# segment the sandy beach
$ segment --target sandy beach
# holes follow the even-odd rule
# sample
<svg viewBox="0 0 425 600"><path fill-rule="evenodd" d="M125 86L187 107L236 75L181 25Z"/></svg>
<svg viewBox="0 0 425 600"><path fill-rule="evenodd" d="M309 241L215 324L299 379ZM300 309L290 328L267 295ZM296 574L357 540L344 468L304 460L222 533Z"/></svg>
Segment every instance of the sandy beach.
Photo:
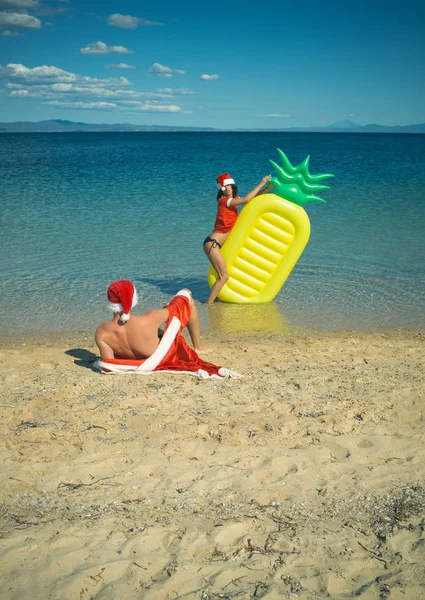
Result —
<svg viewBox="0 0 425 600"><path fill-rule="evenodd" d="M0 338L1 378L0 595L2 600L179 599L217 600L354 598L387 600L425 599L425 535L424 350L425 332L400 330L374 333L334 333L294 330L284 334L259 337L209 334L205 341L214 349L207 359L245 374L241 380L210 381L184 375L110 376L94 372L91 366L97 355L91 332L38 338Z"/></svg>

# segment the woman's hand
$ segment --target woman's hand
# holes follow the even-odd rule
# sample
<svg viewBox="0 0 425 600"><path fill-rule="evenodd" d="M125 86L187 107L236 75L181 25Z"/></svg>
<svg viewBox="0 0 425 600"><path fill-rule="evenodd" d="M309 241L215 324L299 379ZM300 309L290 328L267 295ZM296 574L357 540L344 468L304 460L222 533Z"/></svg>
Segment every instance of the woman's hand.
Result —
<svg viewBox="0 0 425 600"><path fill-rule="evenodd" d="M270 181L272 177L271 175L266 175L268 176L263 177L261 181L261 185L263 186Z"/></svg>

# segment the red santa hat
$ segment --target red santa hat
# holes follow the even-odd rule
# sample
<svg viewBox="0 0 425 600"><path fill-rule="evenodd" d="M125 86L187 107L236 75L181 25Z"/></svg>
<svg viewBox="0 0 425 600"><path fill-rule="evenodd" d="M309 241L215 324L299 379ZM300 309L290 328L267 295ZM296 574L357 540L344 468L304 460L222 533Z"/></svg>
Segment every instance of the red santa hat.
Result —
<svg viewBox="0 0 425 600"><path fill-rule="evenodd" d="M120 280L113 283L109 286L107 291L108 303L109 308L115 313L123 313L120 318L120 321L124 323L128 321L130 317L130 310L137 304L138 298L134 284L128 280Z"/></svg>
<svg viewBox="0 0 425 600"><path fill-rule="evenodd" d="M235 182L228 173L223 173L217 177L217 187L223 191L225 190L225 186L231 184L235 184Z"/></svg>

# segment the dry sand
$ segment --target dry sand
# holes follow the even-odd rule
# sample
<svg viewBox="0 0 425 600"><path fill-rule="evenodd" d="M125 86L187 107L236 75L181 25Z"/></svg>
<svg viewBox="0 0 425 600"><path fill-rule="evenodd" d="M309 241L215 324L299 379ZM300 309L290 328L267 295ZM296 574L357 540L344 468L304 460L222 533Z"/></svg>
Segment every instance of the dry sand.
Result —
<svg viewBox="0 0 425 600"><path fill-rule="evenodd" d="M298 599L342 598L417 600L425 598L424 368L424 333L409 331L378 333L325 333L294 331L284 335L221 339L212 335L206 341L216 349L207 359L245 374L242 380L204 381L186 375L106 376L90 369L96 352L91 335L48 336L41 339L1 338L0 351L2 365L0 407L1 420L0 577L2 600L177 599Z"/></svg>

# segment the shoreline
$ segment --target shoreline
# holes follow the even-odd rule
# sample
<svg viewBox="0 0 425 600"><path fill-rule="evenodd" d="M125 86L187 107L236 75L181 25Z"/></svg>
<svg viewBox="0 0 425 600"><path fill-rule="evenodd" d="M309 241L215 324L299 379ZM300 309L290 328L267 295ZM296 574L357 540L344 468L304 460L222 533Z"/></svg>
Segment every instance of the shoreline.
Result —
<svg viewBox="0 0 425 600"><path fill-rule="evenodd" d="M0 477L0 581L4 600L30 597L34 600L99 597L155 600L168 597L201 600L262 597L266 600L290 597L306 600L326 597L401 600L416 600L425 594L423 514L425 509L424 370L425 331L408 329L373 332L328 332L294 329L290 333L250 335L206 333L205 341L215 346L208 359L245 374L241 380L208 381L185 375L109 376L93 372L91 365L97 353L92 332L48 334L41 336L4 336L0 337L1 384L0 417L2 471Z"/></svg>
<svg viewBox="0 0 425 600"><path fill-rule="evenodd" d="M257 330L251 325L245 329L235 326L231 329L216 329L211 326L204 329L201 323L201 337L212 341L216 339L222 343L228 338L236 338L252 340L256 339L261 340L273 338L282 339L297 337L303 338L308 337L331 337L356 335L367 336L415 334L425 334L425 322L416 325L390 327L386 326L361 329L348 328L338 329L315 327L304 327L288 324L283 324L281 329L274 330L266 326L261 325ZM63 343L68 340L85 340L90 346L94 341L95 327L91 330L86 328L69 330L46 331L36 330L26 333L0 333L0 348L16 342L31 343Z"/></svg>

